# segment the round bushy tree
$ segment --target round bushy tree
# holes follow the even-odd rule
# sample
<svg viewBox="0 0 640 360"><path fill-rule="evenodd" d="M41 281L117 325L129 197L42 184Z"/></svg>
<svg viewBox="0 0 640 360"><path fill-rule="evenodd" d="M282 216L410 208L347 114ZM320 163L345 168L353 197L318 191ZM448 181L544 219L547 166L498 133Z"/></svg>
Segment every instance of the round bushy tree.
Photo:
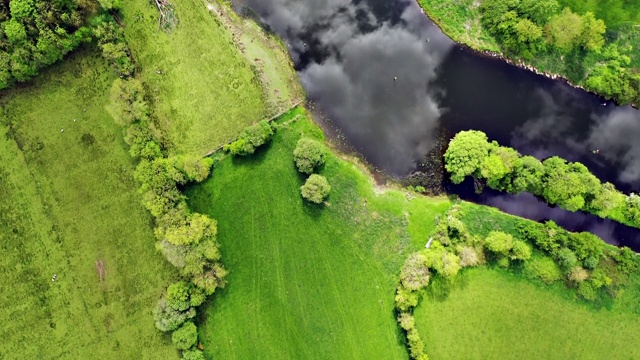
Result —
<svg viewBox="0 0 640 360"><path fill-rule="evenodd" d="M487 237L485 241L485 247L492 252L498 255L507 256L513 247L515 242L512 235L499 231L491 231Z"/></svg>
<svg viewBox="0 0 640 360"><path fill-rule="evenodd" d="M325 177L316 174L312 174L301 188L301 193L303 198L311 202L318 204L322 203L326 198L329 194L331 188L327 181Z"/></svg>
<svg viewBox="0 0 640 360"><path fill-rule="evenodd" d="M325 152L323 146L317 141L307 138L303 138L298 141L293 154L295 163L299 171L303 173L309 174L313 173L316 168L325 163Z"/></svg>
<svg viewBox="0 0 640 360"><path fill-rule="evenodd" d="M457 184L462 182L466 176L472 175L478 172L481 166L489 154L490 144L485 133L478 131L470 130L472 131L464 131L459 133L450 141L449 146L444 156L445 160L445 168L451 175L451 181Z"/></svg>
<svg viewBox="0 0 640 360"><path fill-rule="evenodd" d="M183 324L180 328L173 332L172 337L172 342L178 349L183 350L187 350L191 348L196 345L197 341L197 328L193 322L190 321Z"/></svg>

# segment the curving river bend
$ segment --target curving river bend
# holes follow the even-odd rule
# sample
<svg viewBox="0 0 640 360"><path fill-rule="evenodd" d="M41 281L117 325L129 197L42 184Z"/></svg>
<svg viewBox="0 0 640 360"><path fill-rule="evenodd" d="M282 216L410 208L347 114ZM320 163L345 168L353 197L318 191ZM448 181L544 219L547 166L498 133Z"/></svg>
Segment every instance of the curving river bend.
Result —
<svg viewBox="0 0 640 360"><path fill-rule="evenodd" d="M459 131L471 129L483 130L492 139L540 159L554 155L583 163L603 181L611 182L624 192L640 191L640 112L628 106L622 107L559 81L553 80L476 53L454 43L431 22L414 0L238 0L233 5L240 13L256 17L267 27L285 40L303 85L325 129L334 133L342 145L358 153L378 172L397 178L409 178L430 187L458 194L464 199L497 207L507 212L535 220L552 219L569 230L593 232L612 244L628 246L640 252L640 231L584 213L573 213L548 206L529 194L513 196L490 191L475 195L471 180L454 187L443 174L441 156L449 139Z"/></svg>

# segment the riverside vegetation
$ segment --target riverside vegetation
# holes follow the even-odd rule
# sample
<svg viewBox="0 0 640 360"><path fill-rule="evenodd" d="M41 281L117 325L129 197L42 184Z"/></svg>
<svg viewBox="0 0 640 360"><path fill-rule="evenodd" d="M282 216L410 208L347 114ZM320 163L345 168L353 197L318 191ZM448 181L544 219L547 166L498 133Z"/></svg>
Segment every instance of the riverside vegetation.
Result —
<svg viewBox="0 0 640 360"><path fill-rule="evenodd" d="M543 199L550 204L571 211L585 211L604 218L608 218L640 229L640 197L636 194L625 195L619 192L612 183L602 183L581 163L569 163L565 160L555 156L542 161L530 156L523 156L512 148L501 146L495 142L489 142L484 132L471 130L458 133L451 141L444 157L446 170L450 173L452 182L460 183L468 176L472 176L490 188L514 194L529 192Z"/></svg>
<svg viewBox="0 0 640 360"><path fill-rule="evenodd" d="M640 52L637 48L640 36L640 2L618 0L611 1L601 0L590 1L578 0L486 0L482 1L464 0L460 1L446 0L418 0L420 4L447 35L480 51L501 52L509 59L532 66L542 72L561 75L575 84L606 97L610 97L623 104L640 103Z"/></svg>

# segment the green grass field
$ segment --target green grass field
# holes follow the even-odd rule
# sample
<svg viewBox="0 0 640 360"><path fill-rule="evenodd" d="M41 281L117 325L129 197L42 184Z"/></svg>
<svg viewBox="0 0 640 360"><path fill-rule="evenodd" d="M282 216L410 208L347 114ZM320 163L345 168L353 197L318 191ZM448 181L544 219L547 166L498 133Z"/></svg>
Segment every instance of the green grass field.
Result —
<svg viewBox="0 0 640 360"><path fill-rule="evenodd" d="M608 27L611 28L626 24L631 24L640 25L640 3L636 0L559 0L560 7L569 7L575 12L582 14L588 11L593 12L598 19L603 19Z"/></svg>
<svg viewBox="0 0 640 360"><path fill-rule="evenodd" d="M640 357L640 349L633 340L640 330L640 312L622 306L611 309L594 309L582 303L571 301L570 290L534 284L522 277L502 270L495 270L481 267L465 271L445 301L439 301L427 295L415 312L416 323L425 342L430 359L609 359L636 359Z"/></svg>
<svg viewBox="0 0 640 360"><path fill-rule="evenodd" d="M177 359L178 355L168 339L163 337L154 327L151 312L163 289L174 277L171 268L155 250L150 217L141 205L133 175L133 166L123 141L121 128L115 124L104 108L108 100L108 89L113 79L113 71L90 51L81 51L46 71L33 83L0 93L0 162L0 243L2 254L0 258L0 323L0 358L5 359ZM103 282L100 281L99 264L103 264Z"/></svg>
<svg viewBox="0 0 640 360"><path fill-rule="evenodd" d="M321 131L297 111L286 116L284 121L300 115L298 120L278 129L275 139L268 149L262 149L252 157L240 159L224 158L215 164L212 177L206 182L187 191L192 209L209 214L218 220L224 262L230 270L227 288L218 293L204 315L200 331L208 357L226 359L406 359L407 355L393 315L393 300L398 271L407 253L425 245L426 234L433 229L436 215L444 213L451 204L445 199L416 198L410 201L405 192L392 190L382 193L374 190L368 177L356 166L331 154L322 172L333 186L328 205L321 207L304 204L298 191L304 179L295 170L292 153L300 134L321 138Z"/></svg>
<svg viewBox="0 0 640 360"><path fill-rule="evenodd" d="M234 140L243 128L264 118L275 115L278 106L285 104L300 93L294 73L286 56L273 60L274 54L285 51L274 45L270 46L266 38L257 40L263 47L253 45L249 48L263 51L258 55L250 51L246 57L239 48L247 48L238 41L239 36L228 27L236 22L221 17L216 10L223 7L200 0L173 1L179 21L177 27L169 34L159 29L158 11L153 3L146 0L123 0L123 9L126 38L135 60L141 71L139 75L146 84L153 101L154 111L176 153L204 154L227 142ZM261 56L265 57L267 71L253 65L253 61Z"/></svg>

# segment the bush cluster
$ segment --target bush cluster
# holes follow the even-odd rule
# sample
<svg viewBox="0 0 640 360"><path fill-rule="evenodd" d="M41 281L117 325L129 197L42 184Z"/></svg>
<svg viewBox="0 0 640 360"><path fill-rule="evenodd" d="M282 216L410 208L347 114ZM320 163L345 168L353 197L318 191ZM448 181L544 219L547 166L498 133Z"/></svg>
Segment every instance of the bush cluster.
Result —
<svg viewBox="0 0 640 360"><path fill-rule="evenodd" d="M98 10L96 4L88 1L15 0L0 2L0 89L7 88L17 81L24 82L36 76L41 68L53 64L82 43L91 41L91 30L86 26L86 19Z"/></svg>
<svg viewBox="0 0 640 360"><path fill-rule="evenodd" d="M512 148L500 146L495 142L489 142L486 135L479 131L463 131L456 135L451 141L445 155L445 167L454 183L460 183L469 175L486 183L490 188L514 194L529 192L544 199L549 203L570 211L582 210L604 218L610 218L640 228L640 201L638 196L634 194L627 196L621 193L610 183L601 183L582 163L570 163L558 157L551 157L542 162L530 156L522 156Z"/></svg>
<svg viewBox="0 0 640 360"><path fill-rule="evenodd" d="M143 204L155 218L155 234L158 248L170 263L178 269L182 280L170 285L154 310L154 320L157 328L164 332L173 332L172 340L178 349L183 350L183 359L203 359L202 352L195 348L197 344L197 330L192 320L196 314L196 310L216 289L225 285L226 271L221 262L221 256L217 239L217 222L206 215L190 211L183 196L178 187L191 182L200 182L208 177L213 163L213 159L187 155L167 156L162 133L154 122L143 83L133 76L133 66L119 27L114 22L104 22L96 28L102 39L117 39L99 41L109 49L110 43L120 49L115 52L103 49L103 56L112 61L120 78L114 81L110 96L111 100L108 110L116 122L124 128L126 142L130 147L130 155L138 161L135 172L135 178L140 184ZM111 4L118 3L106 1Z"/></svg>
<svg viewBox="0 0 640 360"><path fill-rule="evenodd" d="M224 146L223 149L234 155L244 156L253 154L257 148L269 142L272 138L274 134L274 129L270 123L264 120L257 124L247 127L242 133L237 140Z"/></svg>
<svg viewBox="0 0 640 360"><path fill-rule="evenodd" d="M295 165L300 173L307 175L311 174L307 179L305 184L300 187L301 194L304 199L315 204L321 204L329 195L331 188L326 178L322 175L314 174L326 161L326 151L323 145L319 142L315 140L307 138L301 138L297 143L293 153Z"/></svg>

